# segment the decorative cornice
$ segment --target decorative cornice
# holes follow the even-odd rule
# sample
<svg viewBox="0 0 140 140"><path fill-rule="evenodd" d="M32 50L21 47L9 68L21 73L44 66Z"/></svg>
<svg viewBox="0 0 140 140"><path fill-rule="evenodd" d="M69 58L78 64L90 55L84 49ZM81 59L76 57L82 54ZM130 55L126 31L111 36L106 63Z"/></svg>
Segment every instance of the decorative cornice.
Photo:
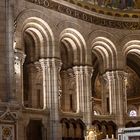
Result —
<svg viewBox="0 0 140 140"><path fill-rule="evenodd" d="M44 7L67 15L84 21L95 24L96 25L104 26L107 27L120 29L133 30L139 30L140 28L140 22L134 22L120 21L112 20L99 17L97 17L93 15L88 14L85 12L79 11L81 10L76 10L73 8L71 8L56 2L47 0L25 0L27 1Z"/></svg>

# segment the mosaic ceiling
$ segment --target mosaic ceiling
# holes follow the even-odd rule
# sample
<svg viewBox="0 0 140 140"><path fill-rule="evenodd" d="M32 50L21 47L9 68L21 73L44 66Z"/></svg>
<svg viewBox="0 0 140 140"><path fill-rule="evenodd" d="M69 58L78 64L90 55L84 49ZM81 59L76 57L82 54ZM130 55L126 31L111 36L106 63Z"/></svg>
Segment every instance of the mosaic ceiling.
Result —
<svg viewBox="0 0 140 140"><path fill-rule="evenodd" d="M125 10L130 9L140 9L140 0L88 0L85 2L88 2L95 5L99 6L104 7L115 9L119 9L123 10L127 9Z"/></svg>

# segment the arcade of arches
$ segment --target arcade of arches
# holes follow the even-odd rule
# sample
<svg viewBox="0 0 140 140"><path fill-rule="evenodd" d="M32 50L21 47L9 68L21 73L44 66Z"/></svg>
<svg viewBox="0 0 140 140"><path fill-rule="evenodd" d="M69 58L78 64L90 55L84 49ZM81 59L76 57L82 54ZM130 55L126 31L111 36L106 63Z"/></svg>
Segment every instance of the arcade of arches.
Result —
<svg viewBox="0 0 140 140"><path fill-rule="evenodd" d="M0 140L86 140L87 131L94 128L98 140L108 137L117 138L117 129L125 127L135 127L140 126L140 49L140 30L139 13L139 9L128 8L126 12L124 9L119 9L118 12L121 16L117 17L112 9L112 14L106 14L109 8L95 6L93 5L88 9L84 1L68 0L3 0L0 4L0 32L0 92L0 129L2 133ZM105 13L103 13L98 9L102 9ZM129 15L127 17L123 16L125 14Z"/></svg>

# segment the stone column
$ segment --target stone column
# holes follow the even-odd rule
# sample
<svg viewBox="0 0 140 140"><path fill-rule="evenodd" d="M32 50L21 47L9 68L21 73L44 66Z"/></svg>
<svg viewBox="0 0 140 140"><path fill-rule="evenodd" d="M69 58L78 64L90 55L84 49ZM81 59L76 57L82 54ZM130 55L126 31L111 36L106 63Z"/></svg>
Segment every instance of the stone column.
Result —
<svg viewBox="0 0 140 140"><path fill-rule="evenodd" d="M15 58L14 63L15 80L15 92L13 92L12 96L11 94L12 98L17 98L17 101L21 104L23 105L24 104L23 89L23 64L26 56L25 55L22 51L15 49L15 53L14 58Z"/></svg>
<svg viewBox="0 0 140 140"><path fill-rule="evenodd" d="M126 91L126 87L127 73L123 71L116 71L117 77L116 76L117 80L117 85L116 92L116 96L117 102L116 100L117 106L116 119L117 125L118 123L118 128L121 128L125 126L125 116L127 113L127 98Z"/></svg>
<svg viewBox="0 0 140 140"><path fill-rule="evenodd" d="M43 81L43 109L48 109L46 108L50 106L50 101L49 103L50 96L49 98L50 94L49 87L47 86L50 86L49 79L46 78L49 78L48 66L48 62L47 59L40 59L39 62L40 60L41 69L42 67ZM39 63L36 62L35 64L38 69L39 67Z"/></svg>
<svg viewBox="0 0 140 140"><path fill-rule="evenodd" d="M36 65L32 63L29 64L27 64L26 67L28 70L29 75L28 76L28 81L29 79L28 83L29 81L28 85L29 83L28 87L29 85L28 94L28 107L35 108L36 108L36 101L37 103L36 98L35 92L36 94L36 88L33 86L37 86L35 84L36 80L37 79L35 79L37 74L36 71Z"/></svg>
<svg viewBox="0 0 140 140"><path fill-rule="evenodd" d="M45 97L46 101L45 102L50 114L49 123L48 136L47 134L48 140L61 140L62 138L60 134L61 134L61 128L59 116L59 86L58 82L59 74L61 66L61 61L58 59L52 58L48 58L46 59L40 59L40 61L43 71L43 87L44 93L46 93Z"/></svg>
<svg viewBox="0 0 140 140"><path fill-rule="evenodd" d="M2 17L6 16L2 20L6 19L5 23L6 29L6 45L5 47L6 51L5 53L3 49L4 58L8 60L4 60L7 62L6 65L7 71L6 69L7 75L6 73L7 83L6 90L8 95L9 101L12 102L14 101L15 102L14 87L13 83L14 83L14 55L13 44L14 40L13 36L14 38L14 0L5 0L5 6L3 4L2 10L5 7L6 7L6 15L3 15L1 12ZM4 29L4 26L1 25L3 29Z"/></svg>
<svg viewBox="0 0 140 140"><path fill-rule="evenodd" d="M127 114L127 109L126 105L127 107L126 91L126 76L127 76L125 72L123 71L108 71L110 72L105 72L107 73L103 76L107 76L106 77L108 81L109 91L109 97L110 109L110 113L111 115L115 115L116 117L116 122L119 128L120 127L124 127L124 119L126 112Z"/></svg>
<svg viewBox="0 0 140 140"><path fill-rule="evenodd" d="M84 78L84 82L83 80L84 84L84 95L83 93L84 101L84 109L83 120L85 123L87 127L87 129L91 128L92 126L91 127L92 123L92 107L91 102L92 92L91 88L92 89L91 83L91 79L93 72L93 68L89 66L85 66L84 69L84 76L83 74Z"/></svg>
<svg viewBox="0 0 140 140"><path fill-rule="evenodd" d="M84 81L83 76L84 67L82 66L74 66L73 68L75 76L76 76L76 90L77 98L76 96L77 104L77 111L75 112L79 113L84 111L84 105L83 107L84 102L83 97L83 79Z"/></svg>
<svg viewBox="0 0 140 140"><path fill-rule="evenodd" d="M108 81L105 75L105 78L103 74L101 77L101 81L100 79L101 83L101 93L102 107L102 113L103 115L107 115L109 113L107 109L107 97L109 92L108 91ZM107 94L107 95L106 96L106 94Z"/></svg>
<svg viewBox="0 0 140 140"><path fill-rule="evenodd" d="M114 77L117 77L115 75L117 74L113 71L109 72L111 71L107 72L102 76L108 81L109 96L109 114L111 115L115 115L116 113L116 90L115 92L116 88L116 80L118 80Z"/></svg>
<svg viewBox="0 0 140 140"><path fill-rule="evenodd" d="M89 66L76 66L74 67L73 67L75 75L76 75L76 81L77 97L77 112L81 112L83 115L83 120L88 127L92 126L91 125L92 118L91 117L91 105L90 100L92 95L91 94L91 78L93 70L93 68Z"/></svg>

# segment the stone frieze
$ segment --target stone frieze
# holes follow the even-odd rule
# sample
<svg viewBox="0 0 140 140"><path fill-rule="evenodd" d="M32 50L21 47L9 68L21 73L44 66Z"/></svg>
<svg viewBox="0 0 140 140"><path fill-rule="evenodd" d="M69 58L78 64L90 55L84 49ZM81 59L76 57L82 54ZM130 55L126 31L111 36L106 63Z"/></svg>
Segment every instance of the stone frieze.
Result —
<svg viewBox="0 0 140 140"><path fill-rule="evenodd" d="M24 0L41 6L42 6L46 8L51 9L56 11L67 15L72 17L77 18L84 21L95 24L96 25L104 26L107 27L120 29L135 30L139 30L140 28L140 22L131 22L123 21L119 21L108 19L103 18L94 16L94 15L87 14L86 12L83 12L79 10L76 10L74 9L61 4L53 1L43 0Z"/></svg>

